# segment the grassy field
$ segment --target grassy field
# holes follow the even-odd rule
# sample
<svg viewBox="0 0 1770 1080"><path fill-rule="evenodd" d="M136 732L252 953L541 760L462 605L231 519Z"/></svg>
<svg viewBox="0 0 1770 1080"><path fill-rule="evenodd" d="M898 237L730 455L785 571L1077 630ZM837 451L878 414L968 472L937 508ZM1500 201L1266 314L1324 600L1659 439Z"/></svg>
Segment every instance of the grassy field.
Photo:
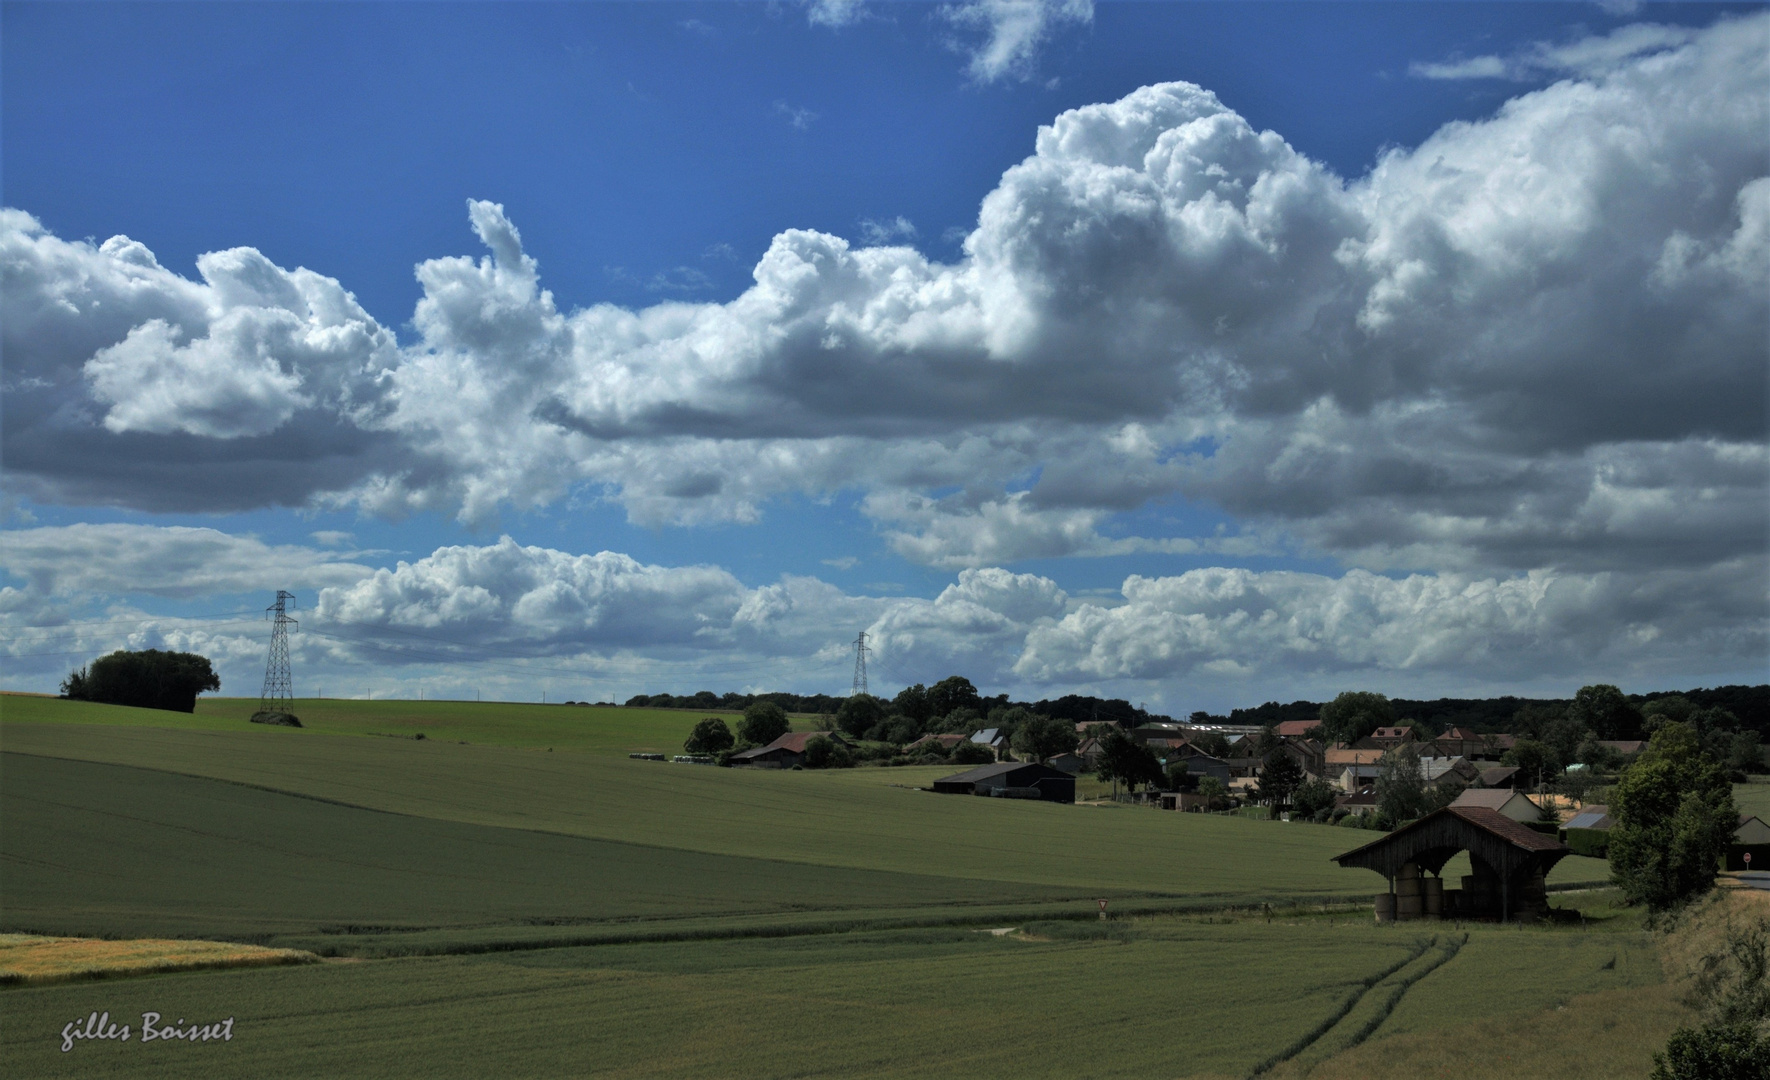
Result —
<svg viewBox="0 0 1770 1080"><path fill-rule="evenodd" d="M298 699L293 705L306 733L410 738L421 733L428 738L488 745L565 750L624 755L631 752L680 753L693 725L703 718L716 715L734 727L741 714L720 710L702 711L498 702L323 699ZM78 723L200 731L239 730L260 705L257 698L200 698L194 715L66 701L32 695L0 694L0 723ZM811 729L815 717L793 717L795 729Z"/></svg>
<svg viewBox="0 0 1770 1080"><path fill-rule="evenodd" d="M1447 1017L1456 1025L1546 1011L1584 994L1625 993L1658 980L1650 949L1636 933L1481 929L1389 1006L1394 990L1447 935L1347 921L1208 924L1156 918L1128 923L1034 925L1031 934L1001 937L958 928L753 940L627 945L164 977L102 987L69 986L10 993L0 1051L31 1076L316 1076L595 1076L635 1077L830 1076L1240 1077L1313 1035L1338 1045L1378 1019L1361 1046L1372 1051L1404 1014ZM128 1017L149 1009L201 1022L239 1017L233 1043L157 1048L98 1042L61 1055L52 1036L67 1021L98 1006ZM1546 963L1524 981L1511 977L1547 948ZM1351 1002L1344 1022L1316 1032ZM1492 1075L1475 1069L1419 1075ZM1333 1067L1344 1053L1336 1050L1317 1064Z"/></svg>
<svg viewBox="0 0 1770 1080"><path fill-rule="evenodd" d="M92 937L217 939L298 948L341 959L298 967L199 971L5 990L0 1070L28 1076L1197 1076L1398 1076L1379 1049L1391 1045L1425 1075L1517 1075L1575 1053L1575 1039L1602 1038L1610 1074L1546 1067L1533 1075L1638 1074L1681 1012L1662 981L1653 941L1601 894L1555 894L1605 917L1581 929L1371 924L1368 909L1351 909L1379 885L1374 874L1339 869L1329 858L1375 837L1362 831L1120 807L1076 807L935 795L914 789L947 770L916 768L764 773L628 760L629 746L702 714L532 706L503 733L498 712L458 712L472 703L328 702L337 712L301 730L246 725L243 712L182 716L7 696L0 705L0 929ZM86 1042L63 1054L58 1032L96 1010L131 1019L148 1010L202 1024L236 1017L235 1038L223 1044ZM1537 1024L1514 1073L1446 1068L1440 1033L1472 1055L1498 1025ZM1566 859L1556 879L1603 881L1603 862ZM1605 1035L1597 1003L1631 1003L1626 1031ZM431 737L377 739L401 716ZM1092 919L1096 897L1111 897L1113 921ZM1571 1035L1539 1018L1580 1017Z"/></svg>

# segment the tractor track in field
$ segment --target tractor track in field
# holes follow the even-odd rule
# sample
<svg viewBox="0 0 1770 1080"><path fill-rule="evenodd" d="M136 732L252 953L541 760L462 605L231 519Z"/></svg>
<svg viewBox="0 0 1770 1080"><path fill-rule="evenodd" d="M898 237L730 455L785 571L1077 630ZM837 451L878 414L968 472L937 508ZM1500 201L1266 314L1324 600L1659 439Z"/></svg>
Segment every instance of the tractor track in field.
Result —
<svg viewBox="0 0 1770 1080"><path fill-rule="evenodd" d="M1380 985L1418 960L1436 946L1440 954L1418 971L1396 983L1386 1000L1378 1008L1377 1013L1355 1032L1342 1049L1349 1049L1365 1041L1381 1027L1411 987L1454 957L1469 938L1465 933L1454 938L1438 935L1422 940L1402 959L1360 981L1355 990L1332 1012L1319 1023L1284 1049L1259 1063L1248 1075L1248 1080L1253 1080L1302 1054L1331 1033Z"/></svg>

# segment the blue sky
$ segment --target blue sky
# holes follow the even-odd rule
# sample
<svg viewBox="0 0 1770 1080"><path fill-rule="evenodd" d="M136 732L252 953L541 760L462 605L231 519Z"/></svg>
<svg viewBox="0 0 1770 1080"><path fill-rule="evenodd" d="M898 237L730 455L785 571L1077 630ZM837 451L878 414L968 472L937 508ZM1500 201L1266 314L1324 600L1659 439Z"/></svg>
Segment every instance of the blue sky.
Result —
<svg viewBox="0 0 1770 1080"><path fill-rule="evenodd" d="M993 0L975 4L4 5L3 110L6 295L7 687L49 690L72 663L121 645L208 648L231 692L256 691L262 628L188 617L247 609L292 586L312 615L298 684L535 696L536 674L560 696L621 697L644 690L845 688L845 641L870 628L887 684L963 672L988 689L1032 696L1098 689L1184 712L1367 687L1398 693L1559 693L1593 680L1642 689L1761 679L1765 668L1764 268L1754 263L1766 166L1762 5L1170 3ZM450 659L400 654L419 634L449 645Z"/></svg>

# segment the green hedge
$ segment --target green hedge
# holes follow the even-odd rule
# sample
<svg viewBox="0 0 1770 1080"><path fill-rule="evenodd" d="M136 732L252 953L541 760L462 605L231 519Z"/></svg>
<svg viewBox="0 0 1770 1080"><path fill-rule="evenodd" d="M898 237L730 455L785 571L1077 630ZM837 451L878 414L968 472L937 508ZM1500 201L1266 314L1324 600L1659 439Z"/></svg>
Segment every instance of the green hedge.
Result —
<svg viewBox="0 0 1770 1080"><path fill-rule="evenodd" d="M1574 854L1597 858L1606 858L1607 848L1609 830L1582 828L1564 829L1564 841Z"/></svg>

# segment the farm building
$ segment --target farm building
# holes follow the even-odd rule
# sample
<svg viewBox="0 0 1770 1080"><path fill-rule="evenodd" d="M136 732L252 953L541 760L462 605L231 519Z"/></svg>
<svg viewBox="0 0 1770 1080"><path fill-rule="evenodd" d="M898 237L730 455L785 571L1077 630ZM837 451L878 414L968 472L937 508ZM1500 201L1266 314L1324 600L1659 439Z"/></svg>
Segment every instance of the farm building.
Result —
<svg viewBox="0 0 1770 1080"><path fill-rule="evenodd" d="M1601 804L1587 804L1581 811L1568 821L1561 831L1561 838L1575 854L1603 858L1607 856L1608 836L1613 823L1608 813L1608 808Z"/></svg>
<svg viewBox="0 0 1770 1080"><path fill-rule="evenodd" d="M1485 807L1455 805L1434 812L1367 845L1334 858L1343 867L1359 867L1379 872L1389 883L1388 890L1376 896L1377 921L1449 917L1528 921L1547 916L1546 874L1570 849L1553 838L1532 830L1497 810ZM1473 873L1462 878L1460 889L1444 889L1440 871L1449 860L1462 850L1468 852Z"/></svg>
<svg viewBox="0 0 1770 1080"><path fill-rule="evenodd" d="M790 732L781 736L765 746L732 754L729 760L732 765L765 768L790 768L803 762L805 755L805 744L813 738L824 737L843 746L850 745L840 732Z"/></svg>
<svg viewBox="0 0 1770 1080"><path fill-rule="evenodd" d="M968 741L969 737L962 734L927 734L906 745L906 751L930 744L935 744L948 751L960 743Z"/></svg>
<svg viewBox="0 0 1770 1080"><path fill-rule="evenodd" d="M1470 789L1460 793L1451 807L1475 807L1492 809L1518 822L1533 822L1541 819L1541 807L1519 791L1506 789Z"/></svg>
<svg viewBox="0 0 1770 1080"><path fill-rule="evenodd" d="M1012 796L1073 804L1075 798L1075 777L1056 769L1035 763L999 762L936 780L932 788L937 793Z"/></svg>
<svg viewBox="0 0 1770 1080"><path fill-rule="evenodd" d="M1757 816L1741 812L1738 826L1735 831L1726 856L1726 870L1744 870L1748 868L1745 856L1750 854L1750 864L1761 870L1770 870L1770 826Z"/></svg>

